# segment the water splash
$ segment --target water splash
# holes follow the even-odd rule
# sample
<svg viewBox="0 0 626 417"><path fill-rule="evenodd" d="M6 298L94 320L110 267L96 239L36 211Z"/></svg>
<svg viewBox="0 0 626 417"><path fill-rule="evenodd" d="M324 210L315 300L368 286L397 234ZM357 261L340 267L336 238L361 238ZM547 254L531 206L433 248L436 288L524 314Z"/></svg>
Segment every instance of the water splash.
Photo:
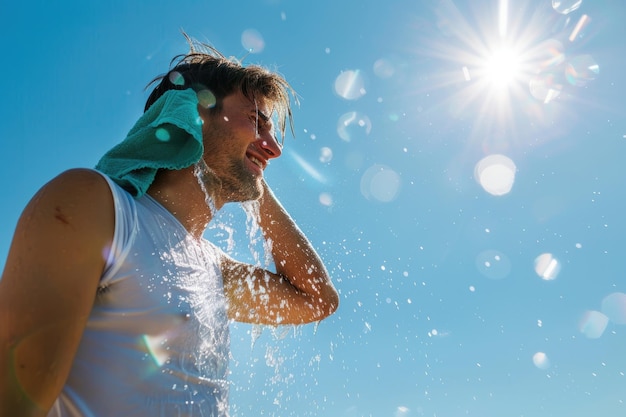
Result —
<svg viewBox="0 0 626 417"><path fill-rule="evenodd" d="M251 350L253 350L256 343L262 334L263 332L263 327L260 325L253 325L251 331L251 347L250 345Z"/></svg>
<svg viewBox="0 0 626 417"><path fill-rule="evenodd" d="M205 196L205 202L211 213L212 218L218 212L213 198L208 191L207 185L211 185L212 188L221 188L221 182L213 171L209 168L204 159L201 158L194 166L194 174Z"/></svg>
<svg viewBox="0 0 626 417"><path fill-rule="evenodd" d="M246 216L246 229L249 241L249 248L257 266L267 268L272 264L273 260L271 255L272 251L272 243L271 239L265 239L259 225L260 219L260 206L259 201L253 200L252 201L242 202L241 206ZM261 252L257 249L260 243L263 246ZM261 255L264 255L263 260L261 260Z"/></svg>
<svg viewBox="0 0 626 417"><path fill-rule="evenodd" d="M273 336L275 340L282 340L286 338L292 330L295 336L296 331L296 327L293 325L284 325L282 326L277 326L272 328L272 336Z"/></svg>

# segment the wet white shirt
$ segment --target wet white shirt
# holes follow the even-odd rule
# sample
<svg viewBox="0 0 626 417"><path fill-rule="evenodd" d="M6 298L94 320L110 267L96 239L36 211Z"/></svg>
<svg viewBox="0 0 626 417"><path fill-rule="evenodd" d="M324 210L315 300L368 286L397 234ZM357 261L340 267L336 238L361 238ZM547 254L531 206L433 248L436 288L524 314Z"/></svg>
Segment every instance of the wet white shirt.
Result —
<svg viewBox="0 0 626 417"><path fill-rule="evenodd" d="M103 253L107 260L107 266L99 287L98 293L67 382L47 417L193 416L212 417L228 416L228 396L229 326L221 273L218 266L219 249L206 240L199 244L169 212L148 195L135 199L108 179L114 196L116 215L114 242Z"/></svg>

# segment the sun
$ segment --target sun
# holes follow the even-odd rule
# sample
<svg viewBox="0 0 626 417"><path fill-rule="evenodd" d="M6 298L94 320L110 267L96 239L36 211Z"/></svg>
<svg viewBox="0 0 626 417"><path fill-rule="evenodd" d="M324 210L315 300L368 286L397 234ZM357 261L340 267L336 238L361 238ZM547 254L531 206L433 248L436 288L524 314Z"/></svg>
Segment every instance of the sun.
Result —
<svg viewBox="0 0 626 417"><path fill-rule="evenodd" d="M451 108L455 117L466 117L473 113L473 128L477 135L488 135L492 132L516 132L515 124L526 115L535 116L539 105L547 103L559 93L559 81L551 78L564 56L562 43L552 35L553 26L546 19L548 9L535 10L529 0L516 1L514 10L509 8L509 0L494 0L488 8L484 3L472 2L460 10L453 0L443 0L434 8L438 30L437 35L420 39L419 53L440 60L445 67L431 78L428 89L452 89L456 92L450 96Z"/></svg>
<svg viewBox="0 0 626 417"><path fill-rule="evenodd" d="M482 73L489 85L498 89L506 89L514 83L519 80L522 75L523 62L521 54L511 47L507 46L502 46L495 50L489 55L485 57L482 69Z"/></svg>
<svg viewBox="0 0 626 417"><path fill-rule="evenodd" d="M465 2L458 0L437 0L432 7L434 24L425 26L419 33L413 46L420 63L437 62L437 69L428 72L427 78L416 79L417 89L406 88L407 94L437 92L441 100L437 105L444 106L452 119L468 123L467 144L481 143L481 149L499 150L526 145L527 138L521 136L525 126L550 126L556 116L565 115L569 103L575 95L571 87L583 86L594 80L600 68L590 54L577 54L577 41L587 35L585 29L591 19L584 13L577 18L568 14L572 9L562 9L565 3L545 1L540 6L537 0L491 0L487 2Z"/></svg>

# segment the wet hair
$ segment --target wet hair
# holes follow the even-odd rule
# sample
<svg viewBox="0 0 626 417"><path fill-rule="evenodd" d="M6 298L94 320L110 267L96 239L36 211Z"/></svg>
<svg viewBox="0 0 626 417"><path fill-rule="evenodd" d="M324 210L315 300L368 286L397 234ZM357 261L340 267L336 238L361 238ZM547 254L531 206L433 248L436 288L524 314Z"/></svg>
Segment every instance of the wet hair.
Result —
<svg viewBox="0 0 626 417"><path fill-rule="evenodd" d="M277 116L277 129L284 140L287 123L293 136L294 132L293 121L291 106L291 97L297 102L297 97L294 90L282 76L263 67L256 65L243 66L237 59L226 57L214 47L191 38L183 32L191 49L188 53L175 56L170 63L170 70L165 74L159 75L150 82L146 88L156 84L147 100L144 111L148 110L153 103L167 91L172 89L181 90L191 88L198 93L199 101L211 114L219 114L222 107L222 100L226 97L239 91L254 104L260 99L268 100Z"/></svg>

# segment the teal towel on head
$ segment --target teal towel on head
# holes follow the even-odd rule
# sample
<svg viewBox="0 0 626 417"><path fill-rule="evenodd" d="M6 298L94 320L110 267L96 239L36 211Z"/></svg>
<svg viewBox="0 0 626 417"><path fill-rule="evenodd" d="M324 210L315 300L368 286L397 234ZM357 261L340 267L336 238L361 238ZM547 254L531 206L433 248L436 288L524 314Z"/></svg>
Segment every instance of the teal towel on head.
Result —
<svg viewBox="0 0 626 417"><path fill-rule="evenodd" d="M154 180L157 169L180 169L188 167L200 160L203 152L202 135L202 122L197 109L198 101L196 92L191 89L170 90L163 94L142 116L130 131L125 139L106 153L96 165L96 169L106 174L119 185L136 197L143 195Z"/></svg>

